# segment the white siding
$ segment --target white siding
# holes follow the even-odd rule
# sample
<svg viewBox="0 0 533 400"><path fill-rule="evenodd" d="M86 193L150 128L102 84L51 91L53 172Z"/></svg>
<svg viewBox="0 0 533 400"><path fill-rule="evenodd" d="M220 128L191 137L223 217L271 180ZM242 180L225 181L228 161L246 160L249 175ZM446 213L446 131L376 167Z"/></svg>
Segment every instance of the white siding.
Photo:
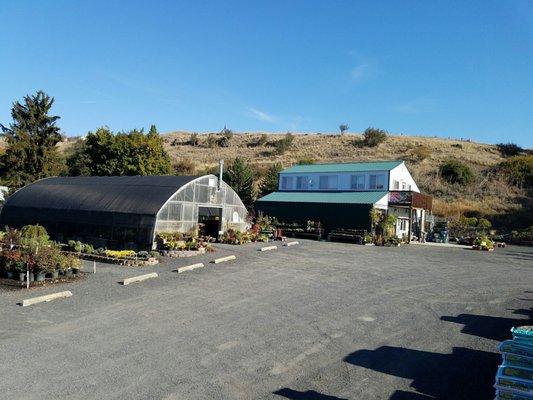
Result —
<svg viewBox="0 0 533 400"><path fill-rule="evenodd" d="M415 192L420 192L418 187L404 163L403 163L390 171L390 179L389 184L390 190L411 190ZM393 183L398 182L399 186L397 189Z"/></svg>

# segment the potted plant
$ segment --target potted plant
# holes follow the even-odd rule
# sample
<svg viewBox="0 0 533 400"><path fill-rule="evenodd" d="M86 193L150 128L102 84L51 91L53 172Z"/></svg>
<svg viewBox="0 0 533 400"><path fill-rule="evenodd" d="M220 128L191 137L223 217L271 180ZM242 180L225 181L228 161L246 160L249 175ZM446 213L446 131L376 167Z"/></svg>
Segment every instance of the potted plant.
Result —
<svg viewBox="0 0 533 400"><path fill-rule="evenodd" d="M82 269L81 260L78 258L73 256L69 261L70 261L70 267L72 271L74 274L78 274L81 269Z"/></svg>
<svg viewBox="0 0 533 400"><path fill-rule="evenodd" d="M374 239L373 235L369 234L365 234L364 239L364 244L368 246L373 246L374 244Z"/></svg>
<svg viewBox="0 0 533 400"><path fill-rule="evenodd" d="M18 280L21 282L25 281L27 268L26 264L24 260L20 260L19 262L15 263L14 268L14 273L18 276Z"/></svg>
<svg viewBox="0 0 533 400"><path fill-rule="evenodd" d="M24 254L21 262L17 264L18 269L19 273L19 281L26 281L26 276L28 270L29 272L29 281L32 282L34 281L34 271L36 264L35 258L33 254Z"/></svg>
<svg viewBox="0 0 533 400"><path fill-rule="evenodd" d="M46 270L39 268L37 268L34 275L36 283L37 282L41 282L45 280L46 274Z"/></svg>
<svg viewBox="0 0 533 400"><path fill-rule="evenodd" d="M13 279L17 272L16 268L17 264L22 260L22 255L20 251L12 249L8 249L3 252L3 259L5 267L6 275L7 279Z"/></svg>
<svg viewBox="0 0 533 400"><path fill-rule="evenodd" d="M494 249L494 244L492 240L486 236L478 236L474 241L473 245L473 249L476 249L488 251L493 251Z"/></svg>
<svg viewBox="0 0 533 400"><path fill-rule="evenodd" d="M73 257L70 255L68 255L66 259L65 267L63 270L63 275L66 277L70 277L73 275L73 271L71 267L71 261L69 260Z"/></svg>

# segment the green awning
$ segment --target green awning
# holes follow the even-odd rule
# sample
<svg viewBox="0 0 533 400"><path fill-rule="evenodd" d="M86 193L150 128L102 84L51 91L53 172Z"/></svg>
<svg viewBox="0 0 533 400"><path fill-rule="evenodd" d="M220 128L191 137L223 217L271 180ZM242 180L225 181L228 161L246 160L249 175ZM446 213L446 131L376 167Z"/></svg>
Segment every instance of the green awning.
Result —
<svg viewBox="0 0 533 400"><path fill-rule="evenodd" d="M383 198L383 197L388 195L388 191L366 191L358 192L354 191L334 192L320 192L298 191L277 191L269 194L257 200L257 202L291 202L320 203L353 204L374 204Z"/></svg>

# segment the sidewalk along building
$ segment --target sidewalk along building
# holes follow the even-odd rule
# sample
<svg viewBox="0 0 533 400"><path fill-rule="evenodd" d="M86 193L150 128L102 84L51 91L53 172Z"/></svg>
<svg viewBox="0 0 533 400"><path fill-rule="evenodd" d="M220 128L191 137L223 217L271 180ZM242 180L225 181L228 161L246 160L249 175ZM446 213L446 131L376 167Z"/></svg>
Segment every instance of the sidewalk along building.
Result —
<svg viewBox="0 0 533 400"><path fill-rule="evenodd" d="M8 198L0 214L0 224L18 228L28 224L39 224L45 227L54 239L63 242L72 239L85 241L98 247L144 249L155 248L155 237L158 232L189 232L201 225L204 234L216 237L229 228L245 230L247 211L239 197L229 186L214 175L200 176L116 176L106 177L90 176L45 178L20 189Z"/></svg>
<svg viewBox="0 0 533 400"><path fill-rule="evenodd" d="M371 230L370 212L373 207L398 217L394 231L398 237L409 240L413 237L417 239L423 237L427 230L426 217L432 208L432 197L422 194L403 161L379 161L373 162L297 165L280 172L278 191L269 194L257 200L256 209L283 222L289 223L293 222L304 224L308 221L319 221L326 231L337 229L358 229Z"/></svg>

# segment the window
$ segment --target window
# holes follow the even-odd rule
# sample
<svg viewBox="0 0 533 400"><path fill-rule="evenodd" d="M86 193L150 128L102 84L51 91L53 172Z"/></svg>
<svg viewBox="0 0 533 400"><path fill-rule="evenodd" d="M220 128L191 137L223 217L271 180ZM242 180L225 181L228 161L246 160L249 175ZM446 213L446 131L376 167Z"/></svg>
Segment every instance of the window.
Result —
<svg viewBox="0 0 533 400"><path fill-rule="evenodd" d="M384 189L385 183L385 177L382 173L381 175L370 175L370 189Z"/></svg>
<svg viewBox="0 0 533 400"><path fill-rule="evenodd" d="M291 176L283 176L281 180L281 189L288 190L286 189L291 189L293 185L293 177Z"/></svg>
<svg viewBox="0 0 533 400"><path fill-rule="evenodd" d="M308 188L308 177L306 176L298 176L296 180L296 189L303 190L309 189Z"/></svg>
<svg viewBox="0 0 533 400"><path fill-rule="evenodd" d="M400 185L399 181L395 180L393 180L393 189L398 190L399 190L400 186Z"/></svg>
<svg viewBox="0 0 533 400"><path fill-rule="evenodd" d="M365 189L365 176L363 175L352 175L351 178L351 189L356 189L361 190Z"/></svg>
<svg viewBox="0 0 533 400"><path fill-rule="evenodd" d="M402 184L402 190L406 190L406 186L407 187L405 182L402 182L401 186Z"/></svg>
<svg viewBox="0 0 533 400"><path fill-rule="evenodd" d="M324 176L320 176L319 179L319 189L325 190L332 189L337 189L338 183L338 176L336 175L328 175Z"/></svg>

